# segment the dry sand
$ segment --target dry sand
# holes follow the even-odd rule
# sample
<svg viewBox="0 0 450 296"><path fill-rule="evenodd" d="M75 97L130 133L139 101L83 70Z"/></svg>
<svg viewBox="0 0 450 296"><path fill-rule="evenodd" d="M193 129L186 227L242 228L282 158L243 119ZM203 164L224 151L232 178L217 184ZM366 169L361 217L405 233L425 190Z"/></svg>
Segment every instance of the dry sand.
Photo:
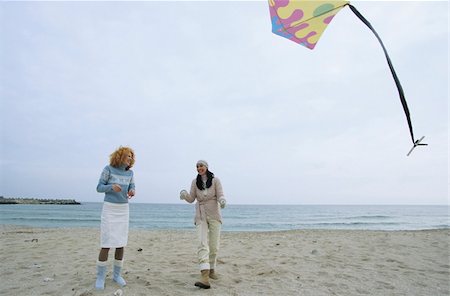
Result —
<svg viewBox="0 0 450 296"><path fill-rule="evenodd" d="M222 233L218 270L221 279L213 281L211 290L200 290L193 285L199 277L196 261L196 236L194 231L156 231L134 230L130 231L129 243L125 250L124 277L128 285L121 290L124 295L310 295L318 296L323 295L450 295L449 288L449 247L450 229L445 230L407 231L308 230L274 232L260 232ZM95 279L95 265L98 254L99 229L46 229L2 225L1 230L0 249L1 263L0 276L1 282L0 295L112 295L120 289L112 280L111 269L109 267L105 291L96 291L93 287ZM112 265L113 252L109 252Z"/></svg>

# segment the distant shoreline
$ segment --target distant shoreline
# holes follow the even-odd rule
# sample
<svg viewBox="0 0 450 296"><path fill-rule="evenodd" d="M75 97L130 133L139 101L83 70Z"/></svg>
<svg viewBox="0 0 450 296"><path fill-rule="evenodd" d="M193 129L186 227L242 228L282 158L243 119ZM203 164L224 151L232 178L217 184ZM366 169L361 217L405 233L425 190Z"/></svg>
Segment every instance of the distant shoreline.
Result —
<svg viewBox="0 0 450 296"><path fill-rule="evenodd" d="M81 203L76 201L75 199L49 199L27 198L6 198L2 196L0 196L0 205L11 204L45 204L66 205L80 205Z"/></svg>

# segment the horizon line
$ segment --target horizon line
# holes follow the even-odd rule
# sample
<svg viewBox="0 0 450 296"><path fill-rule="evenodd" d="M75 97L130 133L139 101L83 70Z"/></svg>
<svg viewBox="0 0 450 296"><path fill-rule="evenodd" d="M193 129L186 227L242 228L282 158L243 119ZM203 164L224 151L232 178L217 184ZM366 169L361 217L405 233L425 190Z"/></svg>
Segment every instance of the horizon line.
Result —
<svg viewBox="0 0 450 296"><path fill-rule="evenodd" d="M352 204L348 203L344 204L320 204L306 203L302 204L298 203L284 204L277 204L275 203L271 204L267 204L233 203L227 203L227 206L234 205L253 206L257 205L258 206L293 206L291 205L300 206L328 206L326 205L333 206L450 206L449 204L356 204ZM136 204L148 204L181 205L190 205L185 203L174 203L166 202L168 203L160 202L129 202ZM78 201L84 203L103 203L103 201Z"/></svg>

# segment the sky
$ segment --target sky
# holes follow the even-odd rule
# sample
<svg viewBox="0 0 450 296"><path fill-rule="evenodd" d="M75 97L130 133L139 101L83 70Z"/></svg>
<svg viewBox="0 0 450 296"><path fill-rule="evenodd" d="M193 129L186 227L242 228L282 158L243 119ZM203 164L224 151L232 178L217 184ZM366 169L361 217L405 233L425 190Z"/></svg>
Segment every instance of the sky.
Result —
<svg viewBox="0 0 450 296"><path fill-rule="evenodd" d="M416 139L424 135L427 146L416 148L410 156L405 156L412 145L405 116L382 50L374 35L347 7L341 10L328 27L313 51L272 33L267 1L228 2L210 1L159 2L0 2L0 195L7 197L50 198L73 198L79 201L102 202L104 195L96 192L98 179L112 152L120 146L132 146L136 155L135 171L136 195L132 202L155 203L180 203L179 190L189 188L196 175L195 163L200 159L208 160L210 170L220 179L229 204L449 204L448 156L449 67L449 9L447 1L352 1L353 5L369 20L384 42L403 87L410 112Z"/></svg>

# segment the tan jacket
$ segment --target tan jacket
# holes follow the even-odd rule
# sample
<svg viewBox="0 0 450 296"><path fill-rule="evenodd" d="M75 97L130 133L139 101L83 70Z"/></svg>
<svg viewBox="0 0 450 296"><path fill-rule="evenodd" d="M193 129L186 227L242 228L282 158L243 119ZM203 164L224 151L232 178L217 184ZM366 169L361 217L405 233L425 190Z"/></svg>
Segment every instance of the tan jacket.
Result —
<svg viewBox="0 0 450 296"><path fill-rule="evenodd" d="M204 190L198 189L196 183L196 179L193 180L191 185L190 194L184 199L188 202L191 203L197 200L196 207L195 223L197 226L202 220L206 222L206 218L213 219L218 221L222 224L222 219L220 209L220 207L218 203L220 199L224 197L222 186L220 180L215 176L212 181L211 187Z"/></svg>

